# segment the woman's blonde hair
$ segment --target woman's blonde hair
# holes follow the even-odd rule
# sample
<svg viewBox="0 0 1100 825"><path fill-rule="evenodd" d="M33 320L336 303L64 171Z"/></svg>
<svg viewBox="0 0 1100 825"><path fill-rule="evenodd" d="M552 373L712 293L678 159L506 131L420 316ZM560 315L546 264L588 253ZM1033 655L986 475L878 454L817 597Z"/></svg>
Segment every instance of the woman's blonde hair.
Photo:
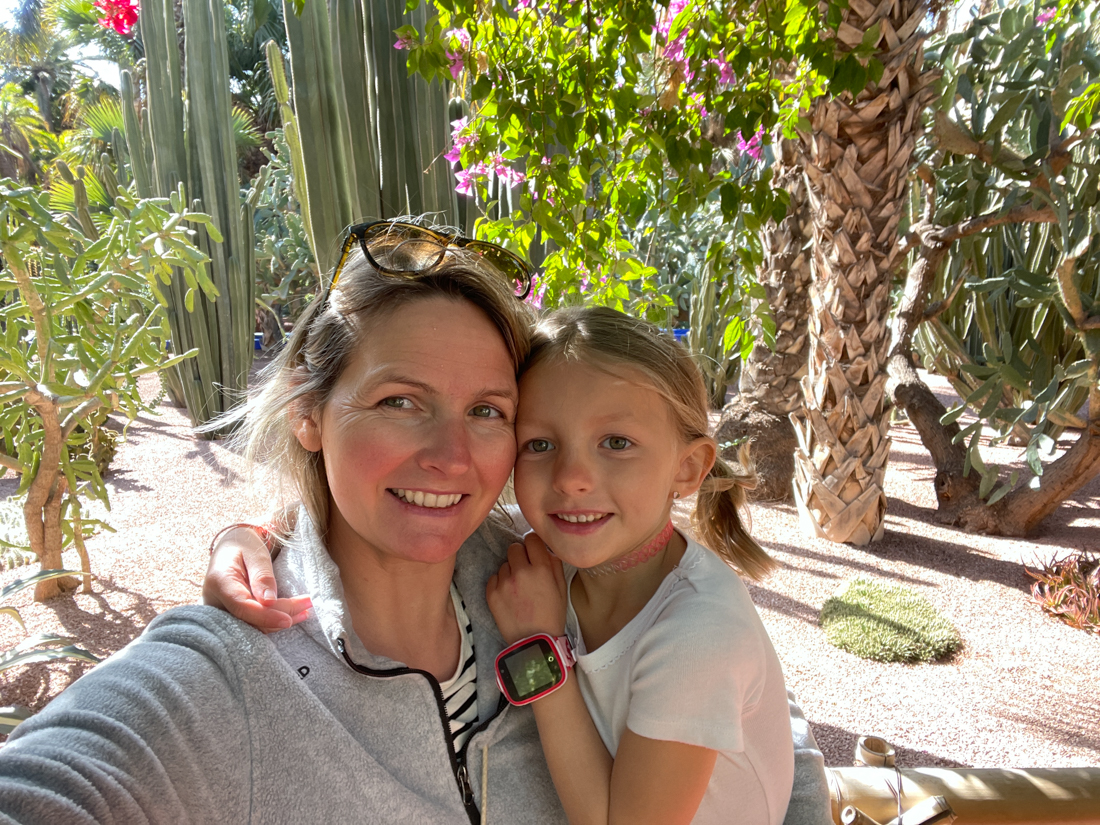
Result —
<svg viewBox="0 0 1100 825"><path fill-rule="evenodd" d="M468 302L482 310L500 333L517 373L529 354L532 317L529 307L515 297L510 280L477 252L450 247L440 264L413 276L383 274L374 268L357 247L349 256L332 291L315 299L303 314L281 353L264 372L260 390L216 425L239 424L240 428L234 437L252 466L263 465L298 494L322 536L329 523L329 494L323 453L306 451L295 435L297 420L322 410L352 356L372 327L398 309L421 300L441 297ZM417 262L405 262L414 269Z"/></svg>
<svg viewBox="0 0 1100 825"><path fill-rule="evenodd" d="M665 400L684 443L708 437L708 399L701 373L687 350L652 324L606 307L561 309L547 314L535 327L530 354L524 372L543 362L575 361L606 369L618 365L630 366L644 374L652 388ZM738 457L739 466L729 464L718 456L700 488L692 519L695 532L705 544L747 576L758 581L778 565L751 536L741 521L740 510L746 501L746 490L756 487L757 479L747 448L743 446Z"/></svg>

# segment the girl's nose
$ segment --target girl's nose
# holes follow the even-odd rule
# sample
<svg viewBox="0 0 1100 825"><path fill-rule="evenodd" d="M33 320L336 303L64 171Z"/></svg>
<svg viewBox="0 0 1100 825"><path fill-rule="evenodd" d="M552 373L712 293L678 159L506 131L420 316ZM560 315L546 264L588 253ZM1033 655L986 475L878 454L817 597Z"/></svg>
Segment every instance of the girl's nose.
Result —
<svg viewBox="0 0 1100 825"><path fill-rule="evenodd" d="M553 485L557 492L567 495L577 495L589 493L594 489L595 485L594 475L591 467L585 456L572 451L561 450L554 467Z"/></svg>
<svg viewBox="0 0 1100 825"><path fill-rule="evenodd" d="M422 466L449 476L461 475L469 469L472 463L472 455L469 432L467 430L465 416L457 417L433 420L427 444L420 452L420 461Z"/></svg>

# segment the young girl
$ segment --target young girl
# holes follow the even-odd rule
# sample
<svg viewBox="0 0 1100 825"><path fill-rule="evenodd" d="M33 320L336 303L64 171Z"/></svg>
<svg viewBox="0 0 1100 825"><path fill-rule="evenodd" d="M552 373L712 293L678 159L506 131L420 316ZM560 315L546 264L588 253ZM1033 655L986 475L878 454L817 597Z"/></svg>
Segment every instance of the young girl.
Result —
<svg viewBox="0 0 1100 825"><path fill-rule="evenodd" d="M552 312L537 328L532 353L521 379L516 429L519 451L514 476L516 499L535 533L509 551L509 559L487 586L488 603L507 643L539 633L570 638L576 658L575 677L532 703L553 781L571 822L690 822L781 823L791 792L794 765L788 708L780 664L745 588L733 568L758 579L775 565L743 527L738 513L753 475L738 473L716 456L716 444L707 434L707 401L702 379L688 353L652 325L603 307ZM714 553L671 528L672 502L699 491L694 530Z"/></svg>

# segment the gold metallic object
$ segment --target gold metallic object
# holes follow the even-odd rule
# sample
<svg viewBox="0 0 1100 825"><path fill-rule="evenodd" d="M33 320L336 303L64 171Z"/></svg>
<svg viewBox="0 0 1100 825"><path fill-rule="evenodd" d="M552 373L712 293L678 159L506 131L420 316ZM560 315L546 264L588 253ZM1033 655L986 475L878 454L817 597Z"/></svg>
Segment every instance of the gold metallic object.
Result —
<svg viewBox="0 0 1100 825"><path fill-rule="evenodd" d="M828 769L832 820L842 825L841 813L850 805L872 820L882 823L897 822L899 806L903 812L902 825L910 825L909 813L930 798L942 796L954 814L957 825L1100 825L1100 768L1020 769L971 769L855 767ZM949 822L946 818L926 820L913 818L912 825L924 822ZM900 801L898 797L899 779L901 784Z"/></svg>

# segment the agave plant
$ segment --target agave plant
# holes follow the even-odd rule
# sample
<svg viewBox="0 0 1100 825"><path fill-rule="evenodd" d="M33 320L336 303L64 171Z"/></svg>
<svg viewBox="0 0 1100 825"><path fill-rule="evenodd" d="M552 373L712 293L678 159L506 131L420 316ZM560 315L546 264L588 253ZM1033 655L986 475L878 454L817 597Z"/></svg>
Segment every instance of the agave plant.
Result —
<svg viewBox="0 0 1100 825"><path fill-rule="evenodd" d="M98 657L76 645L73 639L53 634L39 634L27 638L13 647L0 653L0 673L17 666L61 659L71 659L93 663L99 663ZM73 575L84 575L79 571L54 569L39 572L29 577L15 580L0 590L0 603L27 587L34 586L41 582ZM26 631L25 624L18 609L9 605L0 604L0 613L13 619Z"/></svg>

